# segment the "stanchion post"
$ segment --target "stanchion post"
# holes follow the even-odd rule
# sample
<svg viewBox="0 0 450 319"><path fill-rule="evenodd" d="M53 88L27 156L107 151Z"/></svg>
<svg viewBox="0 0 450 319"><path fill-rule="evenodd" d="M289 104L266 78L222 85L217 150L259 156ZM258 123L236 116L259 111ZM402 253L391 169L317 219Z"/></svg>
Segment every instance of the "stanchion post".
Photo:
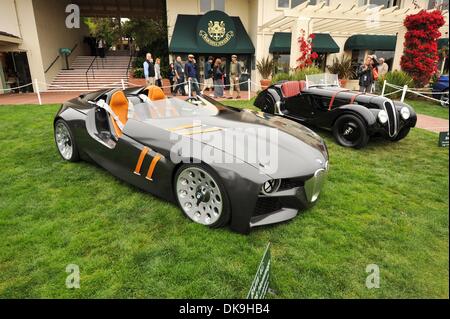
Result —
<svg viewBox="0 0 450 319"><path fill-rule="evenodd" d="M121 81L122 89L125 90L126 89L125 84L123 79L121 79Z"/></svg>
<svg viewBox="0 0 450 319"><path fill-rule="evenodd" d="M386 82L386 80L383 81L383 86L381 94L381 96L384 96L385 92Z"/></svg>
<svg viewBox="0 0 450 319"><path fill-rule="evenodd" d="M401 99L401 100L399 101L404 102L405 96L406 98L406 93L408 89L408 86L406 85L404 85Z"/></svg>
<svg viewBox="0 0 450 319"><path fill-rule="evenodd" d="M39 105L42 105L42 102L40 92L38 83L38 79L36 77L35 82L35 88L38 99Z"/></svg>
<svg viewBox="0 0 450 319"><path fill-rule="evenodd" d="M191 92L192 92L191 87L191 80L189 77L188 82L188 90L189 92L188 95L190 99L192 97Z"/></svg>
<svg viewBox="0 0 450 319"><path fill-rule="evenodd" d="M251 99L251 82L250 78L246 81L248 82L247 87L248 85L248 101L252 100Z"/></svg>

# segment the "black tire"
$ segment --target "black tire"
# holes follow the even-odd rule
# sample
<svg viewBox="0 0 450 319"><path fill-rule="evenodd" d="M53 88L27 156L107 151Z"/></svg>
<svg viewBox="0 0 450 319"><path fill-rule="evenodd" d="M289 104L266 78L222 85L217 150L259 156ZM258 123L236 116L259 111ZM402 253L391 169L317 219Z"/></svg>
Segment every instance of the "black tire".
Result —
<svg viewBox="0 0 450 319"><path fill-rule="evenodd" d="M179 167L174 177L173 186L174 195L177 201L177 203L184 215L192 221L206 226L212 228L217 228L225 226L229 223L231 215L231 208L229 198L225 188L221 179L215 171L206 165L202 164L185 164ZM219 216L214 222L206 224L194 219L194 217L188 214L180 201L180 196L177 189L178 181L181 174L191 171L189 170L191 169L203 171L209 174L215 184L213 188L208 183L207 185L214 193L210 196L216 196L220 191L220 194L222 209ZM192 214L196 212L202 214L202 216L210 214L213 212L210 205L209 210L205 210L205 206L208 206L208 203L200 202L199 205L197 200L197 206L192 206ZM187 195L195 195L196 193L193 189L193 193ZM193 187L198 187L202 184L197 185ZM194 202L197 199L191 198ZM213 198L217 201L217 197Z"/></svg>
<svg viewBox="0 0 450 319"><path fill-rule="evenodd" d="M403 139L409 134L411 127L405 127L403 128L402 128L395 138L392 139L393 142L397 142Z"/></svg>
<svg viewBox="0 0 450 319"><path fill-rule="evenodd" d="M335 122L332 129L334 137L337 143L345 147L349 147L353 148L358 149L362 148L368 144L369 138L366 127L365 123L358 117L354 115L350 114L346 114L339 117Z"/></svg>
<svg viewBox="0 0 450 319"><path fill-rule="evenodd" d="M64 120L60 119L59 119L55 122L54 127L54 136L55 144L60 155L64 160L72 162L78 162L80 159L78 148L72 132L71 131L69 126ZM71 145L72 151L70 154L63 154L60 147L58 145L58 139L57 135L58 129L60 126L64 131L64 127L68 135L68 139L67 144Z"/></svg>
<svg viewBox="0 0 450 319"><path fill-rule="evenodd" d="M447 92L445 92L441 94L439 98L440 99L440 103L441 107L446 108L450 107L449 106L449 93Z"/></svg>
<svg viewBox="0 0 450 319"><path fill-rule="evenodd" d="M270 93L266 93L263 99L263 104L261 108L261 111L271 114L275 114L275 104L276 104L275 100L271 94Z"/></svg>

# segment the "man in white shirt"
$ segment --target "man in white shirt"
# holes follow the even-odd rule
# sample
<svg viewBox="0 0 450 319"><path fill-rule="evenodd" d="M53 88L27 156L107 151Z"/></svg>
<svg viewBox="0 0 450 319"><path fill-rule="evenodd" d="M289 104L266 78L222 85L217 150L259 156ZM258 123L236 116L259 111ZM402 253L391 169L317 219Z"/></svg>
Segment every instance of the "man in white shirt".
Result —
<svg viewBox="0 0 450 319"><path fill-rule="evenodd" d="M382 78L388 73L389 69L389 67L387 63L386 64L384 58L380 58L379 61L378 70L378 74L380 78Z"/></svg>

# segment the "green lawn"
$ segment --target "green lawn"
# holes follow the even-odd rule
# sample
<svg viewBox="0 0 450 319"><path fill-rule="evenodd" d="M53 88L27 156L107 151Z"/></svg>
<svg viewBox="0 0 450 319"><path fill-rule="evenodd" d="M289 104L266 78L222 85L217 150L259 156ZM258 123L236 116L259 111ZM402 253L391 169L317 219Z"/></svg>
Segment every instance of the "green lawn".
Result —
<svg viewBox="0 0 450 319"><path fill-rule="evenodd" d="M210 230L188 221L177 207L159 200L116 179L99 167L86 163L64 163L53 144L52 123L57 105L38 106L0 106L0 235L0 297L27 298L37 297L88 298L120 297L127 298L237 298L246 296L266 244L272 242L272 287L277 292L269 298L449 298L448 209L448 149L437 148L437 135L418 129L413 130L408 138L398 143L372 141L366 149L357 151L336 146L327 132L320 132L328 142L331 165L329 179L316 206L287 223L253 230L247 237L225 229ZM78 264L81 272L81 289L69 290L65 286L67 264ZM381 288L369 290L365 286L367 264L379 264L381 277Z"/></svg>
<svg viewBox="0 0 450 319"><path fill-rule="evenodd" d="M450 109L441 107L438 103L431 103L427 101L423 100L406 100L405 102L412 106L414 108L417 113L445 119L449 119L449 110Z"/></svg>

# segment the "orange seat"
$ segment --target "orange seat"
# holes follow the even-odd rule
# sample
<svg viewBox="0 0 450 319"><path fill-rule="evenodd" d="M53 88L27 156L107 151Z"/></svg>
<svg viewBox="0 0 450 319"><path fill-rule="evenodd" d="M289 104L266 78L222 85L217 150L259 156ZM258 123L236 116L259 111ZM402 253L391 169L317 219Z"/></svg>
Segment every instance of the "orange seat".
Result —
<svg viewBox="0 0 450 319"><path fill-rule="evenodd" d="M109 105L111 109L117 116L122 124L125 125L128 119L128 111L129 103L123 91L118 91L112 94L109 104ZM122 136L122 131L118 125L115 119L111 117L111 120L113 124L114 130L117 136L118 137Z"/></svg>
<svg viewBox="0 0 450 319"><path fill-rule="evenodd" d="M287 98L299 95L300 94L299 83L296 81L287 81L289 82L284 82L281 87L282 92L284 97Z"/></svg>
<svg viewBox="0 0 450 319"><path fill-rule="evenodd" d="M151 101L155 101L165 99L166 97L163 91L160 87L156 86L153 85L146 88L147 91L148 89L148 97Z"/></svg>

